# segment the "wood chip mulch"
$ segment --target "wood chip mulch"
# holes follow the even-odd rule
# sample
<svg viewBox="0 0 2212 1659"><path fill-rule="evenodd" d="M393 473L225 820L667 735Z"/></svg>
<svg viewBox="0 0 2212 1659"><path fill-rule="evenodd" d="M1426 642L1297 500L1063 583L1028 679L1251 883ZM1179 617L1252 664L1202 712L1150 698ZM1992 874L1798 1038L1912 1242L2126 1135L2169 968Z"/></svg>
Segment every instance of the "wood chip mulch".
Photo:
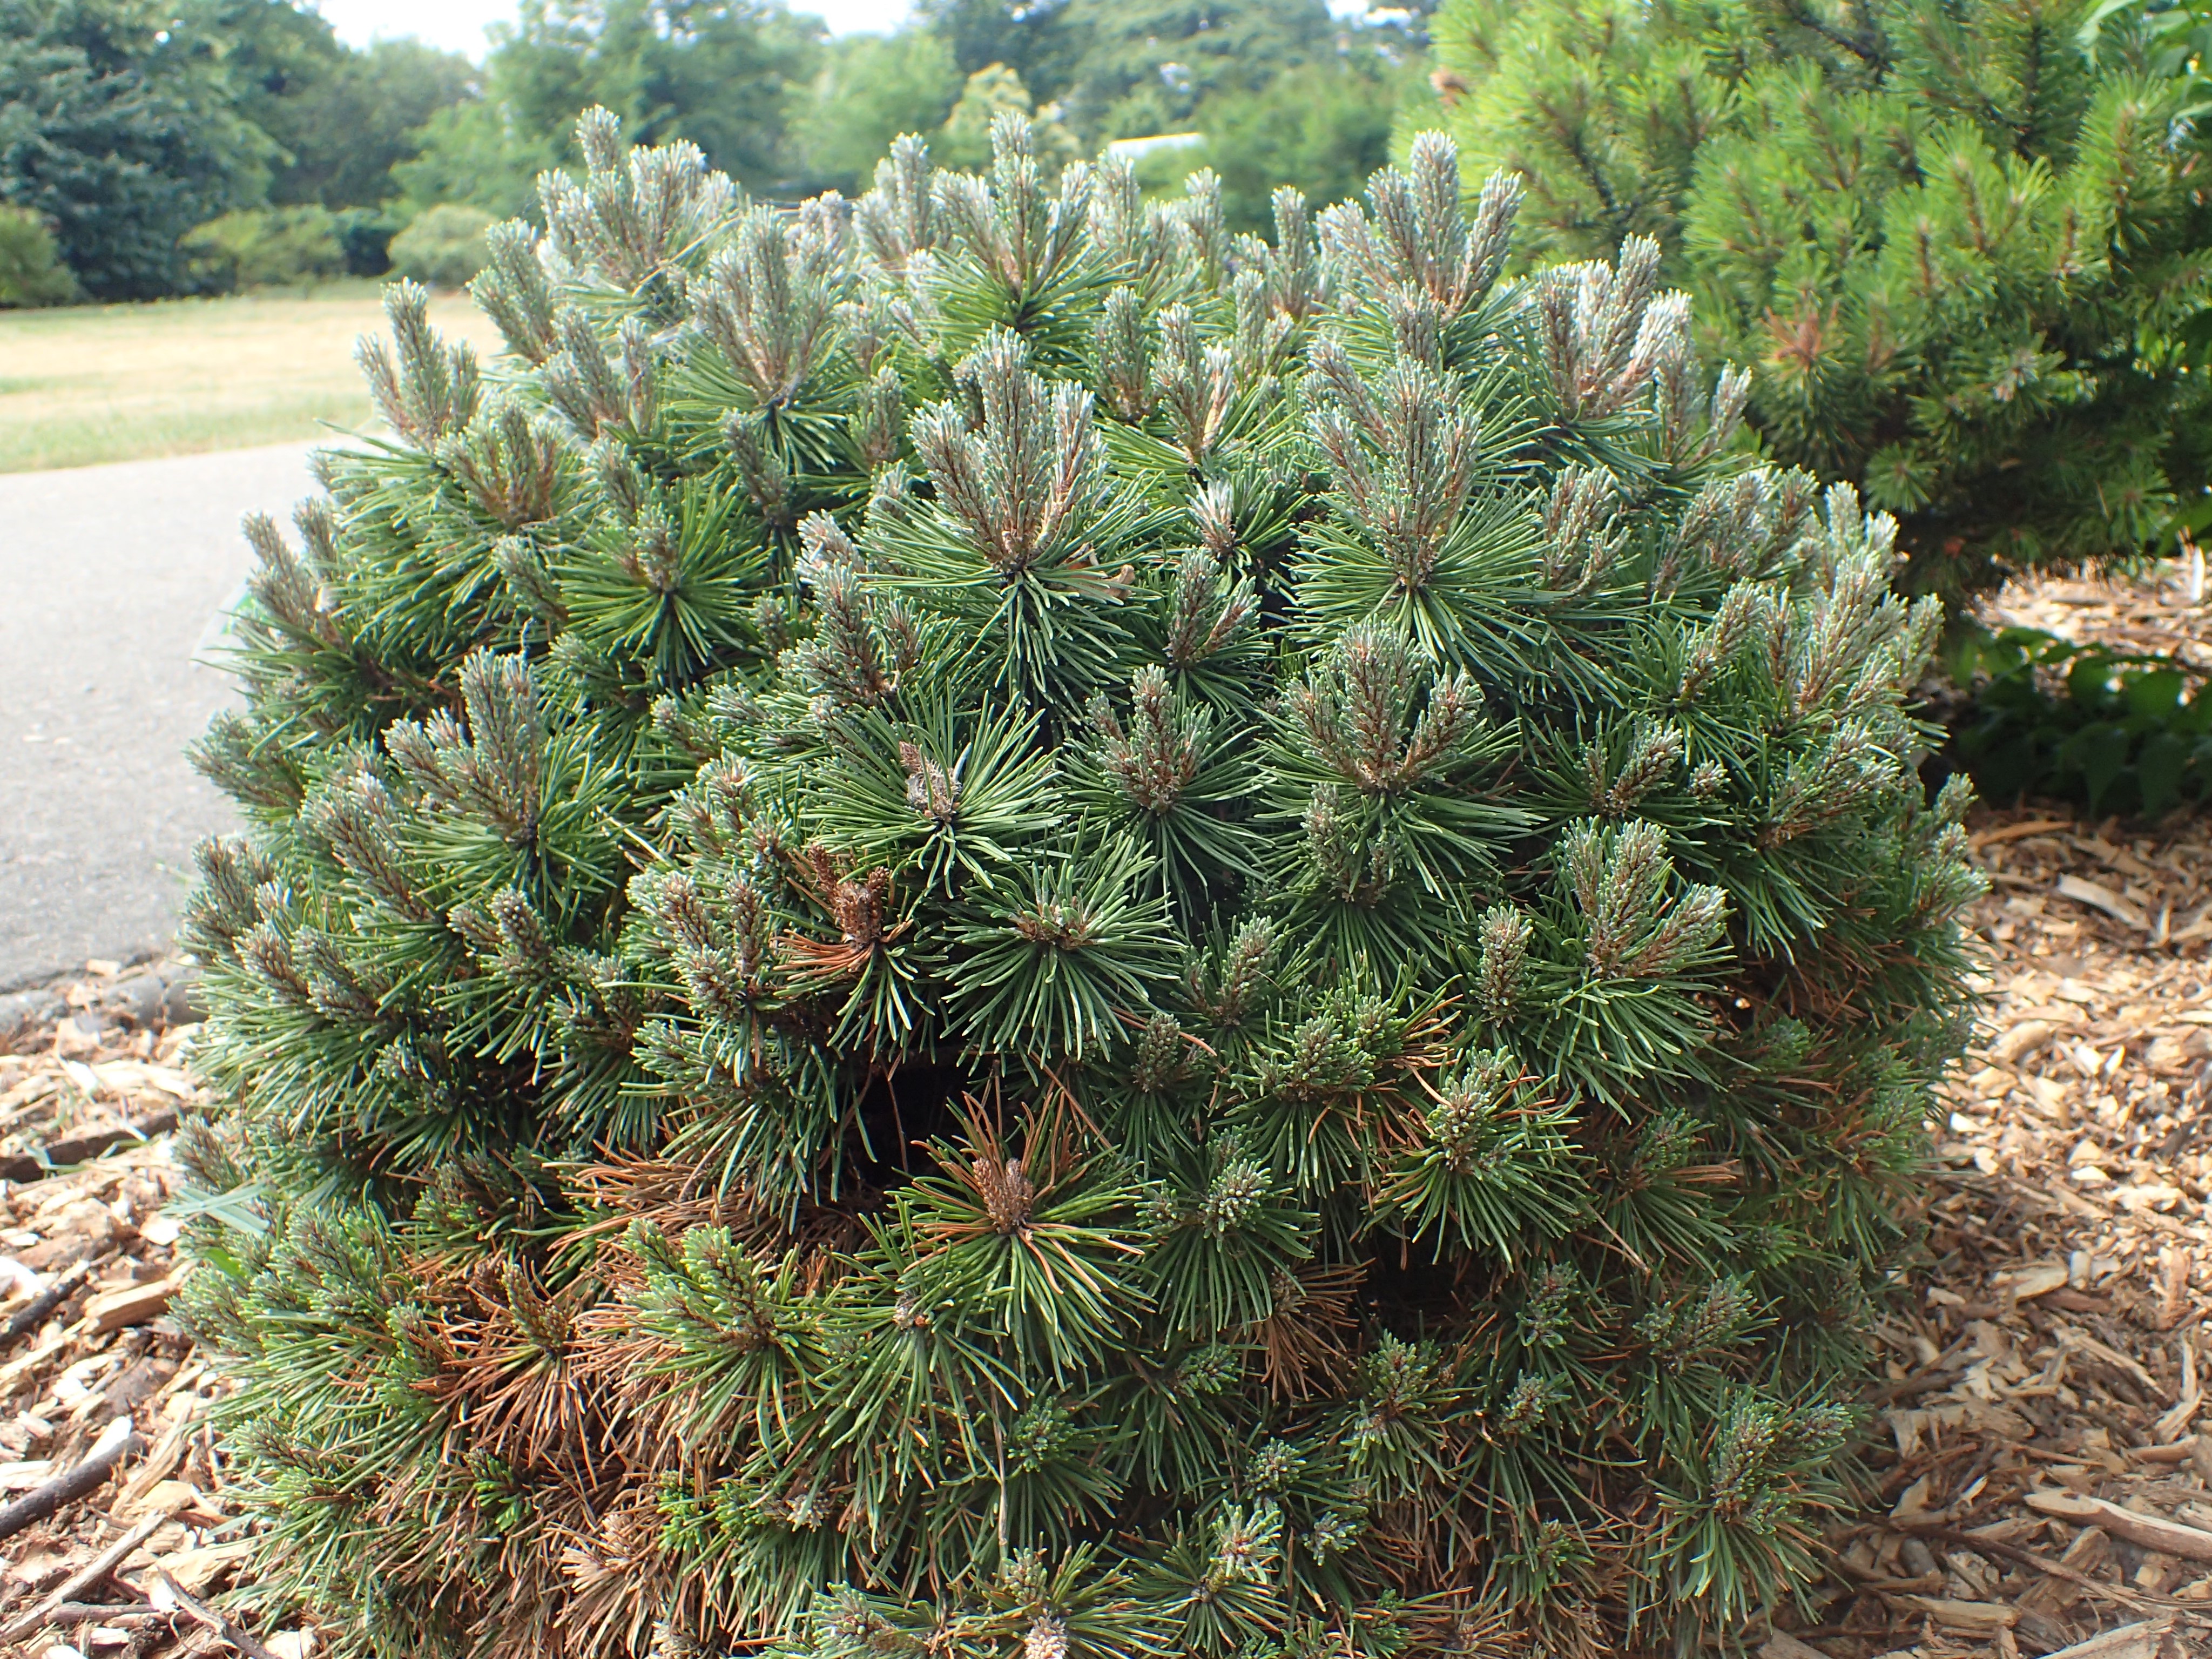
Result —
<svg viewBox="0 0 2212 1659"><path fill-rule="evenodd" d="M2000 1659L2063 1653L2070 1659L2203 1659L2212 1649L2212 821L2183 813L2154 828L2086 822L2062 806L1984 811L1972 825L1974 848L1993 885L1972 916L1985 1007L1975 1047L1944 1091L1925 1213L1925 1256L1911 1274L1911 1297L1877 1332L1884 1382L1869 1402L1879 1504L1828 1539L1836 1583L1820 1625L1773 1637L1761 1659ZM2212 666L2212 617L2199 572L2170 562L2133 580L2056 579L2006 590L1987 619Z"/></svg>
<svg viewBox="0 0 2212 1659"><path fill-rule="evenodd" d="M2054 576L2008 586L1983 605L1981 620L1990 628L2034 628L2081 644L2096 644L2121 653L2170 656L2193 667L2212 672L2212 616L2208 616L2207 601L2212 595L2201 553L2196 561L2166 560L2133 576Z"/></svg>
<svg viewBox="0 0 2212 1659"><path fill-rule="evenodd" d="M192 1034L186 978L165 963L131 971L102 963L80 981L38 998L52 1018L11 1033L0 1059L0 1653L66 1659L230 1654L304 1659L315 1644L307 1631L254 1632L213 1605L246 1553L247 1522L226 1502L223 1454L205 1420L225 1384L197 1358L169 1304L191 1266L177 1250L180 1222L167 1210L182 1177L170 1154L178 1114L205 1103L186 1071ZM46 1516L25 1515L57 1492L65 1494Z"/></svg>

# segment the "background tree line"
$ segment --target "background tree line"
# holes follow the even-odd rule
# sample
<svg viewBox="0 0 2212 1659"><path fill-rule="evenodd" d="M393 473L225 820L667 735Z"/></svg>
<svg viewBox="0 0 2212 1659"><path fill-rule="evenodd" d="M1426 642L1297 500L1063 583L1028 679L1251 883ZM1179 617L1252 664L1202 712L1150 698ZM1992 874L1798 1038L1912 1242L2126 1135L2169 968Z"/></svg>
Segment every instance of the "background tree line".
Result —
<svg viewBox="0 0 2212 1659"><path fill-rule="evenodd" d="M1032 112L1070 157L1120 138L1200 131L1205 149L1176 151L1174 173L1209 164L1223 175L1226 210L1241 228L1262 225L1272 185L1294 178L1320 200L1350 194L1387 155L1393 106L1425 42L1425 3L1347 22L1312 0L924 0L912 25L890 35L832 39L819 19L775 0L523 0L480 67L408 40L349 48L304 0L0 0L0 302L135 299L386 269L393 243L416 272L454 281L471 266L488 218L534 215L538 173L568 162L578 112L605 106L639 143L686 138L755 195L779 199L860 187L894 135L921 131L947 162L982 161L993 115L1008 106Z"/></svg>

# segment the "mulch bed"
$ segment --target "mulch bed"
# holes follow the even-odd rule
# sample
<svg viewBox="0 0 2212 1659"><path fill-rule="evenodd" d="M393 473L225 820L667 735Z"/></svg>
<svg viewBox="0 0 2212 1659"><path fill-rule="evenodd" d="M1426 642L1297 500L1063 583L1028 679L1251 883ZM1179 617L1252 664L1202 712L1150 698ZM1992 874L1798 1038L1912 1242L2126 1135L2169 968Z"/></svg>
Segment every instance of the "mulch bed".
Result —
<svg viewBox="0 0 2212 1659"><path fill-rule="evenodd" d="M189 974L173 963L136 969L103 963L76 984L9 1000L34 1018L9 1030L0 1053L0 1653L84 1656L240 1653L301 1659L314 1640L303 1631L254 1636L207 1604L244 1557L249 1522L226 1504L222 1453L205 1420L225 1384L198 1359L169 1304L191 1265L178 1255L179 1219L164 1212L181 1179L170 1152L179 1114L205 1103L185 1067L193 1028ZM16 1525L17 1505L107 1460L111 1469L44 1518Z"/></svg>
<svg viewBox="0 0 2212 1659"><path fill-rule="evenodd" d="M2176 560L2163 562L2130 577L2050 577L2008 587L1983 607L1983 621L1991 628L2021 627L2040 629L2080 643L2096 643L2122 654L2167 655L2202 671L2212 672L2212 584L2203 571Z"/></svg>
<svg viewBox="0 0 2212 1659"><path fill-rule="evenodd" d="M1831 1536L1840 1586L1823 1626L1796 1638L1828 1657L2048 1655L2123 1625L2137 1627L2118 1644L2085 1650L2100 1659L2160 1659L2212 1652L2212 1147L2204 1103L2212 1069L2211 826L2191 820L2164 834L2128 836L2055 812L2017 809L1979 817L1973 840L1993 886L1972 920L1986 964L1979 1042L1946 1091L1913 1293L1876 1331L1886 1382L1871 1401L1880 1508ZM1768 1659L1804 1659L1783 1644Z"/></svg>
<svg viewBox="0 0 2212 1659"><path fill-rule="evenodd" d="M2185 816L2151 830L2087 822L2061 808L1985 810L1971 828L1993 889L1973 915L1986 1012L1976 1046L1945 1091L1925 1192L1923 1255L1876 1336L1884 1379L1869 1398L1867 1461L1880 1485L1867 1510L1826 1537L1832 1572L1814 1624L1769 1633L1761 1659L2187 1659L2212 1653L2212 823ZM100 965L84 981L1 1017L0 1110L0 1520L7 1504L132 1436L110 1475L49 1517L0 1537L0 1650L58 1658L230 1653L301 1659L317 1645L312 1631L267 1629L229 1589L252 1524L227 1501L222 1453L204 1421L222 1388L167 1310L185 1273L167 1204L179 1182L167 1132L201 1100L188 1075L190 992L173 968ZM2212 611L2191 593L2190 573L2168 567L2136 581L2051 580L2002 595L1990 619L2212 664Z"/></svg>
<svg viewBox="0 0 2212 1659"><path fill-rule="evenodd" d="M1869 1400L1870 1462L1881 1483L1869 1511L1830 1534L1836 1583L1820 1625L1774 1638L1765 1659L1977 1659L2063 1652L2074 1659L2178 1659L2212 1650L2212 822L2182 813L2154 828L2086 821L2065 808L2025 807L1979 812L1972 841L1992 886L1972 918L1985 1005L1977 1043L1944 1091L1911 1294L1876 1331L1884 1382ZM2007 589L1984 620L2212 667L2212 620L2200 573L2171 562L2133 578L2057 578Z"/></svg>

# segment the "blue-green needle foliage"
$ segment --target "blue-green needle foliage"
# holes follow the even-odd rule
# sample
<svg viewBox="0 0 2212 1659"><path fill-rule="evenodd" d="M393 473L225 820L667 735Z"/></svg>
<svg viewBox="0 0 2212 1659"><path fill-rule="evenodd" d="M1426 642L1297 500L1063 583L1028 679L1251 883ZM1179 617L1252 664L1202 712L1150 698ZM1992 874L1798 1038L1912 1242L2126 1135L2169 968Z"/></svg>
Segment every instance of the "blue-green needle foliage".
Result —
<svg viewBox="0 0 2212 1659"><path fill-rule="evenodd" d="M419 293L394 290L394 344L365 358L392 435L330 457L295 545L267 526L236 648L250 701L201 750L252 827L208 848L190 926L216 1007L200 1060L227 1105L190 1143L200 1185L192 1312L240 1384L227 1419L266 1595L309 1605L346 1655L1158 1657L1659 1649L1727 1635L1814 1575L1813 1529L1848 1487L1849 1396L1899 1230L1929 1091L1963 1030L1961 795L1923 799L1905 705L1941 617L1892 593L1893 524L1839 489L1748 461L1649 251L1502 283L1518 191L1464 183L1442 139L1324 213L1283 191L1273 241L1225 236L1210 178L1164 205L1109 162L1046 179L1011 117L987 175L946 174L904 141L863 200L754 208L683 146L628 154L588 117L586 179L547 178L545 233L505 227L477 291L513 349L486 366L428 333Z"/></svg>

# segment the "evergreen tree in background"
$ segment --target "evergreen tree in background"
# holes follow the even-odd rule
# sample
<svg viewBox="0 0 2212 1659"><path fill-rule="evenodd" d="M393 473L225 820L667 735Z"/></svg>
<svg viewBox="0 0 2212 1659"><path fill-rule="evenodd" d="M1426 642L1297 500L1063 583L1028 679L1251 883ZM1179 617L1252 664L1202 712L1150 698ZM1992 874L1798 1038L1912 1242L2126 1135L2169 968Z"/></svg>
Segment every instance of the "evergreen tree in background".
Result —
<svg viewBox="0 0 2212 1659"><path fill-rule="evenodd" d="M263 198L279 153L272 141L238 112L217 60L218 44L197 11L180 16L155 0L0 0L0 202L33 212L52 230L64 259L87 293L97 299L143 298L173 291L182 283L185 261L177 240L193 226Z"/></svg>
<svg viewBox="0 0 2212 1659"><path fill-rule="evenodd" d="M1776 459L1857 481L1869 501L1899 516L1909 586L1954 594L1996 582L2017 568L2130 554L2153 545L2212 478L2212 411L2187 341L2212 302L2205 151L2184 113L2195 97L2153 21L2125 9L2105 20L2094 58L2082 45L2088 0L1983 0L1936 6L1893 0L1448 0L1434 26L1445 122L1474 158L1516 172L1530 191L1523 252L1534 258L1606 256L1640 234L1661 244L1665 278L1692 291L1703 345L1753 372L1747 416ZM1408 126L1437 118L1424 99L1407 110Z"/></svg>
<svg viewBox="0 0 2212 1659"><path fill-rule="evenodd" d="M1003 115L986 172L946 173L902 140L864 200L757 208L686 144L625 153L612 115L583 122L584 178L548 180L544 234L507 225L475 291L512 348L491 367L429 332L419 290L393 291L393 338L363 353L391 441L325 459L294 542L264 520L237 646L250 711L216 720L198 756L253 826L204 848L189 927L215 1009L198 1058L227 1106L185 1139L198 1186L191 1316L240 1385L223 1420L268 1595L311 1606L343 1655L1219 1656L1613 1651L1731 1631L1814 1574L1809 1529L1843 1496L1849 1412L1933 1079L1962 1039L1963 793L1923 800L1903 707L1941 618L1891 594L1892 521L1730 445L1745 382L1701 374L1653 246L1501 283L1519 191L1464 186L1445 140L1319 216L1285 189L1269 240L1228 235L1211 178L1157 205L1114 163L1046 174L1022 118Z"/></svg>
<svg viewBox="0 0 2212 1659"><path fill-rule="evenodd" d="M408 41L382 42L358 53L341 46L327 21L293 0L185 0L176 6L137 0L0 0L0 202L33 211L52 230L79 287L95 300L150 299L197 288L203 262L182 240L211 221L258 224L267 205L355 210L333 234L360 235L362 221L378 222L377 247L394 229L375 210L396 189L392 167L416 153L415 131L468 94L472 73L465 60ZM260 253L281 252L282 225L300 214L276 216Z"/></svg>

